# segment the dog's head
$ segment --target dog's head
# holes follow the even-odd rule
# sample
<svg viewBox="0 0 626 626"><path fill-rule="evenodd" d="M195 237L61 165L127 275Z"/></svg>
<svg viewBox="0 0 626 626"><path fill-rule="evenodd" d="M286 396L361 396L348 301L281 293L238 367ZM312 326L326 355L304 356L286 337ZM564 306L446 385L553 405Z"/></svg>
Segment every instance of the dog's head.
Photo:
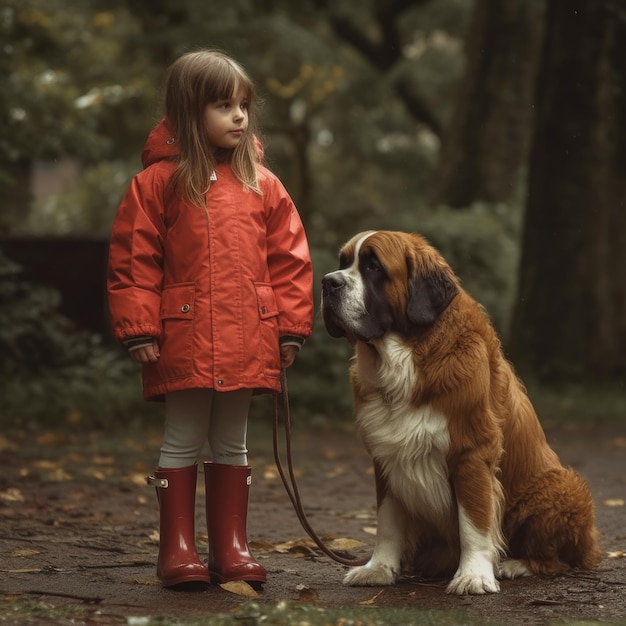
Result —
<svg viewBox="0 0 626 626"><path fill-rule="evenodd" d="M432 325L459 292L459 281L441 255L422 237L416 234L387 231L367 231L356 235L342 247L340 254L340 269L326 275L322 281L322 310L325 326L332 337L346 337L352 341L359 340L368 342L383 337L389 330L409 336L412 331Z"/></svg>

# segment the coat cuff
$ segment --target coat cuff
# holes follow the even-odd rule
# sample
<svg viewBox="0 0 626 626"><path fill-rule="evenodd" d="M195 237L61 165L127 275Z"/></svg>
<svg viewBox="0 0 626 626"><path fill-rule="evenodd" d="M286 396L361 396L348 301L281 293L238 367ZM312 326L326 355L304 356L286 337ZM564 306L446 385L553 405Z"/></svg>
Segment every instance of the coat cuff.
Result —
<svg viewBox="0 0 626 626"><path fill-rule="evenodd" d="M280 337L280 346L287 345L291 345L296 346L299 351L305 342L305 338L295 335L284 335Z"/></svg>
<svg viewBox="0 0 626 626"><path fill-rule="evenodd" d="M135 337L122 341L123 344L129 352L142 348L146 347L151 346L154 340L152 336L138 336L140 337Z"/></svg>

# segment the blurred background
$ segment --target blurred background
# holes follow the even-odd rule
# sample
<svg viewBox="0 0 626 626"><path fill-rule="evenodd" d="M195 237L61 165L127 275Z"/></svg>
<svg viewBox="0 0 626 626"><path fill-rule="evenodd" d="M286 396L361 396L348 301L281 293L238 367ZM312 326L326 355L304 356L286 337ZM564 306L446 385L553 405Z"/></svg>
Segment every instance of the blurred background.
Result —
<svg viewBox="0 0 626 626"><path fill-rule="evenodd" d="M142 144L160 114L159 93L165 68L181 53L199 47L221 48L241 61L255 78L262 99L262 137L269 166L280 176L299 208L309 236L316 273L317 303L321 276L336 267L339 246L358 230L380 228L422 232L442 251L474 297L486 307L503 340L506 353L549 418L559 414L586 419L625 419L626 409L626 1L620 0L96 0L1 0L0 9L0 425L57 424L105 426L138 422L159 408L141 401L139 369L111 339L106 311L105 274L109 231L117 206L133 174L139 170ZM327 336L317 310L315 331L290 372L290 398L299 423L349 423L353 406L347 376L350 346ZM256 410L267 415L271 404L261 402Z"/></svg>

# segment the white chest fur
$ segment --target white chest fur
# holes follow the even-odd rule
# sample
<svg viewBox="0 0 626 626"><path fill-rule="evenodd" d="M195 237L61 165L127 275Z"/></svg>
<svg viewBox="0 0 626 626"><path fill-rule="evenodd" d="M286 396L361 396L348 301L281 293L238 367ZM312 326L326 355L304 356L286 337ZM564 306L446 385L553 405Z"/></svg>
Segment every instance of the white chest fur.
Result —
<svg viewBox="0 0 626 626"><path fill-rule="evenodd" d="M449 517L453 501L448 475L446 456L449 446L449 435L446 418L432 409L430 405L415 406L412 398L417 376L411 351L398 336L388 335L376 344L377 358L367 346L357 344L357 359L358 377L364 396L364 402L357 411L356 420L372 455L380 465L392 493L411 514L435 523L441 522Z"/></svg>

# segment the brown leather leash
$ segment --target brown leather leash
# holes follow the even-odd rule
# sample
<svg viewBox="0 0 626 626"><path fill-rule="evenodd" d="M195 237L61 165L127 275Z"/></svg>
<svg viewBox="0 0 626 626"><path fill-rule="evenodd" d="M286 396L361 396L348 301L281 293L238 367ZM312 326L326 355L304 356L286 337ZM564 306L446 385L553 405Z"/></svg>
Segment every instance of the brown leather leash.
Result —
<svg viewBox="0 0 626 626"><path fill-rule="evenodd" d="M307 518L302 505L293 467L291 444L291 423L286 372L283 368L281 372L281 394L274 393L273 406L273 437L274 457L277 469L299 521L306 532L323 553L339 563L349 566L360 566L365 564L369 561L369 557L364 559L350 559L342 557L327 547L311 526ZM289 477L286 476L280 457L278 441L279 417L279 404L278 399L279 394L282 397L282 404L283 422L285 430L285 448Z"/></svg>

